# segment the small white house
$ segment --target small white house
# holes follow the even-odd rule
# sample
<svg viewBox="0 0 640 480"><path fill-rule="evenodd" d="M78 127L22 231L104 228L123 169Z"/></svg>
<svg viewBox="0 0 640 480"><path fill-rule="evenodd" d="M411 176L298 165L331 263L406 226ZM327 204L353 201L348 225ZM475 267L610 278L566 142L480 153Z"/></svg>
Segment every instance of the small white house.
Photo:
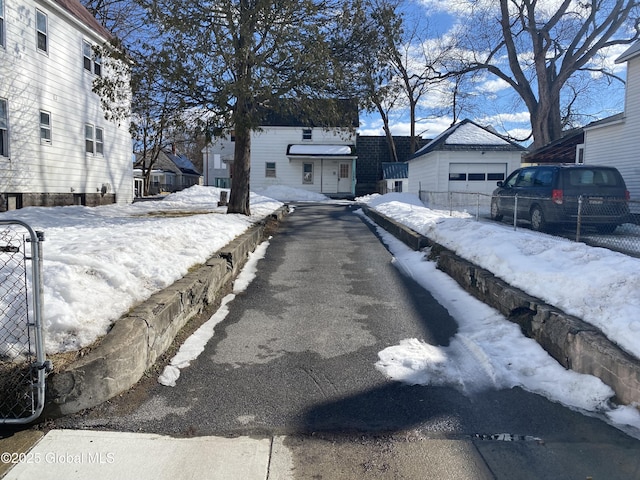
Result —
<svg viewBox="0 0 640 480"><path fill-rule="evenodd" d="M251 132L251 166L250 181L251 189L259 191L270 186L285 186L322 194L332 197L351 197L355 195L356 141L357 105L354 112L346 112L343 125L317 127L290 116L270 115L259 130ZM233 162L234 143L233 135L215 140L203 152L203 163L219 155L223 163L231 167ZM234 173L230 167L230 177Z"/></svg>
<svg viewBox="0 0 640 480"><path fill-rule="evenodd" d="M469 120L465 119L445 131L415 153L409 161L409 185L412 192L426 191L431 192L466 192L491 194L496 187L496 182L505 179L508 174L520 166L521 158L525 148L500 136L496 133Z"/></svg>
<svg viewBox="0 0 640 480"><path fill-rule="evenodd" d="M625 90L625 103L624 112L592 123L584 127L584 163L606 165L616 167L621 173L624 178L632 199L640 200L640 159L635 141L640 130L640 41L631 47L617 59L616 63L627 62L627 80Z"/></svg>
<svg viewBox="0 0 640 480"><path fill-rule="evenodd" d="M104 44L112 37L77 0L0 0L0 211L28 206L47 205L130 203L133 199L132 144L127 120L118 124L105 120L99 97L92 90L93 80L109 69L93 51L93 46Z"/></svg>

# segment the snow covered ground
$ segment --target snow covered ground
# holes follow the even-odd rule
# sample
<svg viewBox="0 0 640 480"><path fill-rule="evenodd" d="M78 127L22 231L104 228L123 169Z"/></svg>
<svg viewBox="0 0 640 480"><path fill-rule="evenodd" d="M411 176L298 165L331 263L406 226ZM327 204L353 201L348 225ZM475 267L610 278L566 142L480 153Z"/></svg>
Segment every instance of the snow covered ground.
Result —
<svg viewBox="0 0 640 480"><path fill-rule="evenodd" d="M112 322L137 303L176 280L256 222L281 207L283 201L331 201L323 196L285 188L273 188L251 195L252 217L224 214L224 207L216 206L221 190L211 187L193 187L156 202L142 202L127 206L30 208L0 214L0 219L19 219L44 232L44 293L46 340L48 352L62 352L86 346L105 333ZM490 222L477 222L471 216L427 209L414 194L390 194L357 199L428 236L515 286L601 328L613 341L640 358L640 260L568 240ZM394 256L394 265L430 290L459 323L459 331L448 347L431 346L419 339L407 339L380 352L375 368L390 378L414 384L451 385L469 394L480 389L521 387L571 407L602 416L640 438L640 415L635 407L617 407L609 402L614 393L597 378L565 370L542 350L536 342L523 336L517 326L504 319L499 313L474 299L418 252L414 252L381 229L381 235ZM173 365L182 368L192 357L177 359ZM176 370L168 373L167 385L177 380ZM211 336L217 320L212 317L213 323L207 327ZM196 351L206 338L195 339Z"/></svg>

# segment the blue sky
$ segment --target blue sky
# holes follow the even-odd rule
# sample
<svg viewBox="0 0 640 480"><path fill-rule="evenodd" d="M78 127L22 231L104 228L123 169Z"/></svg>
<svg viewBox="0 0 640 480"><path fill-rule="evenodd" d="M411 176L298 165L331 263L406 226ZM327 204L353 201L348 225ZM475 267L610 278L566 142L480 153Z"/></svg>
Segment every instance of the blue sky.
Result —
<svg viewBox="0 0 640 480"><path fill-rule="evenodd" d="M475 101L472 109L464 113L460 119L469 118L483 125L490 125L502 133L508 133L518 138L524 138L530 133L529 114L524 105L506 83L489 74L479 76L465 91L474 95ZM432 36L438 36L451 34L462 9L467 2L463 1L444 2L440 0L422 0L421 2L413 1L403 4L410 18L415 18L427 26ZM583 123L606 117L622 111L624 107L624 85L619 82L608 84L602 82L592 94L585 96L579 106L580 112L586 115ZM443 99L434 94L427 98L420 111L422 118L417 124L416 131L422 134L423 138L433 138L451 125L453 119L450 115L443 117L434 117L430 115L432 106ZM377 113L370 114L361 113L359 132L363 135L383 135L382 122ZM394 135L407 135L411 131L406 108L400 108L392 113L391 129ZM628 46L620 46L607 52L604 56L608 65L614 66L613 61L626 50ZM625 78L625 65L615 65L615 74Z"/></svg>

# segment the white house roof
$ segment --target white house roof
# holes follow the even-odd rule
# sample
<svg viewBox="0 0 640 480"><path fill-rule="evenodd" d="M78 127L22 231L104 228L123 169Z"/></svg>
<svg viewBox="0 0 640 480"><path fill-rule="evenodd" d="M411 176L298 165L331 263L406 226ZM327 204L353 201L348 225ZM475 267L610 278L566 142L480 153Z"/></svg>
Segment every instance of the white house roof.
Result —
<svg viewBox="0 0 640 480"><path fill-rule="evenodd" d="M633 57L639 54L640 54L640 42L636 42L630 47L619 57L615 60L615 63L622 63L627 61Z"/></svg>
<svg viewBox="0 0 640 480"><path fill-rule="evenodd" d="M478 150L521 151L526 149L522 146L503 137L491 130L481 126L467 119L453 126L446 130L426 145L417 151L411 158L415 158L435 150Z"/></svg>

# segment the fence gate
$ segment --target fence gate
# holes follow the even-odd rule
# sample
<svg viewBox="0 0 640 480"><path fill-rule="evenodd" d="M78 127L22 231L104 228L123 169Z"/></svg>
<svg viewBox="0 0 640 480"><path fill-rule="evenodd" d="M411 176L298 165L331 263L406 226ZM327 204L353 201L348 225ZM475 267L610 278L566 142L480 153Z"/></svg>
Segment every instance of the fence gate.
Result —
<svg viewBox="0 0 640 480"><path fill-rule="evenodd" d="M42 327L42 292L41 273L42 269L41 242L43 238L42 232L34 232L29 225L17 220L0 220L0 424L28 423L39 417L44 407L45 381L50 366L45 357Z"/></svg>

